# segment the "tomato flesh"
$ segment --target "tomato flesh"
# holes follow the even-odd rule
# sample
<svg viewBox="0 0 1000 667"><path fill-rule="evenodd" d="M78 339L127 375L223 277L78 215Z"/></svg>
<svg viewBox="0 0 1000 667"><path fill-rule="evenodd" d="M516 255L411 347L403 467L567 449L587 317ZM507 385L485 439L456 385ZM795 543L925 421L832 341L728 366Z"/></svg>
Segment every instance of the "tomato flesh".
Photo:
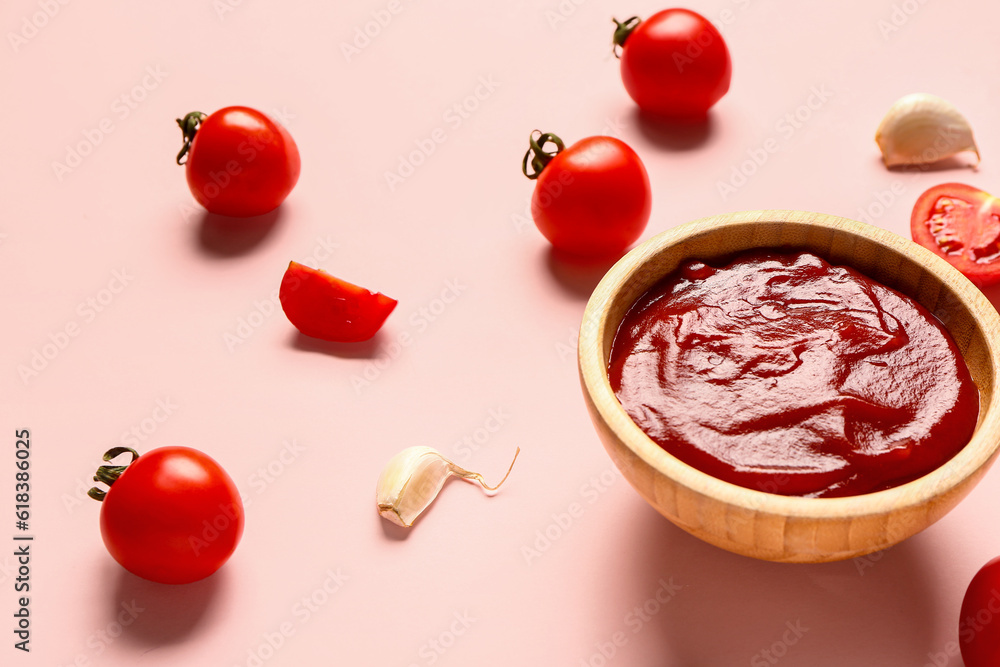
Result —
<svg viewBox="0 0 1000 667"><path fill-rule="evenodd" d="M292 261L284 274L279 291L279 299L283 309L290 322L303 334L331 342L358 342L368 340L375 335L397 304L396 300L380 293L373 293L366 289L339 279L321 270L317 270Z"/></svg>
<svg viewBox="0 0 1000 667"><path fill-rule="evenodd" d="M216 572L230 557L240 540L244 525L244 512L240 494L231 478L217 462L200 451L185 447L162 447L146 453L131 463L109 489L102 505L100 520L102 537L109 552L126 569L138 576L159 583L180 584L198 581Z"/></svg>
<svg viewBox="0 0 1000 667"><path fill-rule="evenodd" d="M946 183L929 189L918 198L911 215L911 234L914 241L924 246L950 263L978 286L983 287L1000 282L1000 201L982 190L961 183Z"/></svg>
<svg viewBox="0 0 1000 667"><path fill-rule="evenodd" d="M295 186L300 175L300 158L297 146L287 130L264 114L248 107L233 106L222 109L210 115L201 122L190 148L185 166L186 177L190 190L197 201L211 213L234 217L252 217L270 212L282 203Z"/></svg>

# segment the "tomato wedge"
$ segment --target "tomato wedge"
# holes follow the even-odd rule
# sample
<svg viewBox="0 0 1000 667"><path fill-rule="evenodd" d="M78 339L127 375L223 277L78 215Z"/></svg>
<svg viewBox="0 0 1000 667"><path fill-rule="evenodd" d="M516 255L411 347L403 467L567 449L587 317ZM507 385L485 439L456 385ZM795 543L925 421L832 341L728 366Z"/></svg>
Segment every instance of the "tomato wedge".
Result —
<svg viewBox="0 0 1000 667"><path fill-rule="evenodd" d="M1000 200L981 190L961 183L945 183L929 189L918 198L911 215L911 233L913 240L945 259L979 287L1000 283Z"/></svg>
<svg viewBox="0 0 1000 667"><path fill-rule="evenodd" d="M397 304L396 300L339 279L322 270L317 270L292 261L284 274L279 291L279 300L288 319L300 332L308 336L334 342L358 342L368 340L375 335Z"/></svg>

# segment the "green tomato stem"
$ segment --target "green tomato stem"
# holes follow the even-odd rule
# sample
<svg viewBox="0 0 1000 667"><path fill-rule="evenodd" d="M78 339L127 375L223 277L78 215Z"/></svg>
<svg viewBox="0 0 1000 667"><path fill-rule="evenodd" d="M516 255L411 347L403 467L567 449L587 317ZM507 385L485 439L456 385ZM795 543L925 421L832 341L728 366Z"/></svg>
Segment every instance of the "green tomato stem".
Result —
<svg viewBox="0 0 1000 667"><path fill-rule="evenodd" d="M638 26L641 22L640 17L634 16L621 23L616 19L612 19L616 26L613 36L613 51L616 58L620 58L621 53L626 41L631 34Z"/></svg>
<svg viewBox="0 0 1000 667"><path fill-rule="evenodd" d="M139 454L133 449L126 447L116 447L109 450L104 454L103 459L106 463L121 455L127 453L131 454L131 459L127 464L119 466L100 466L97 471L94 477L94 481L100 482L109 486L113 485L130 464L139 458ZM107 493L97 487L92 487L88 492L88 496L96 500L103 501Z"/></svg>
<svg viewBox="0 0 1000 667"><path fill-rule="evenodd" d="M175 119L182 131L184 143L176 159L178 165L183 165L186 161L186 156L189 150L202 121L207 117L204 113L198 111L189 113L182 119Z"/></svg>
<svg viewBox="0 0 1000 667"><path fill-rule="evenodd" d="M551 133L542 133L538 130L534 130L529 136L529 148L522 162L522 173L531 180L536 180L549 162L558 154L565 149L565 145L559 137ZM549 143L554 144L556 149L550 152L544 151L544 146ZM531 168L529 173L529 163ZM539 136L535 137L536 132Z"/></svg>

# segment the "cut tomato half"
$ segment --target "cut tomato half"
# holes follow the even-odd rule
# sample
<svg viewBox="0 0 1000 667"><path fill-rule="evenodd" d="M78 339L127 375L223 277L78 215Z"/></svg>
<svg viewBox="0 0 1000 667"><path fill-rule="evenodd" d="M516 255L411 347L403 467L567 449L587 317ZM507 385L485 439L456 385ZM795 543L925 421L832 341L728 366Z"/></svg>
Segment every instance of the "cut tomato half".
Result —
<svg viewBox="0 0 1000 667"><path fill-rule="evenodd" d="M911 215L911 233L913 240L945 259L979 287L1000 283L1000 200L981 190L961 183L946 183L931 188L919 196Z"/></svg>
<svg viewBox="0 0 1000 667"><path fill-rule="evenodd" d="M292 261L284 274L279 291L279 300L288 319L300 332L308 336L335 342L358 342L368 340L375 335L397 304L396 300L380 293L373 293L366 289L339 279L324 271L315 269Z"/></svg>

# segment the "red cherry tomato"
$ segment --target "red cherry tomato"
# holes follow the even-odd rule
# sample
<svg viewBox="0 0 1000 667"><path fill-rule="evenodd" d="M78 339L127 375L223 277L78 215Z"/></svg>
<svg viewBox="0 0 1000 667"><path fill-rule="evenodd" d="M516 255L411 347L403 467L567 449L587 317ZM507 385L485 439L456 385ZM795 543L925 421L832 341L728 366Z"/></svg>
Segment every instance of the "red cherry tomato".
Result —
<svg viewBox="0 0 1000 667"><path fill-rule="evenodd" d="M91 490L91 496L103 500L100 516L101 533L107 549L118 563L137 576L159 583L180 584L198 581L216 572L232 555L242 535L244 524L244 513L240 495L233 481L217 462L202 452L186 447L161 447L140 456L128 448L111 449L105 456L106 461L127 452L134 457L127 466L102 466L96 478L111 485L106 494L95 488Z"/></svg>
<svg viewBox="0 0 1000 667"><path fill-rule="evenodd" d="M280 205L295 186L300 174L300 156L294 140L283 127L262 113L247 107L234 106L222 109L208 116L194 112L177 121L183 131L185 143L177 159L178 163L186 165L186 176L189 187L196 200L210 212L224 216L247 217L265 214Z"/></svg>
<svg viewBox="0 0 1000 667"><path fill-rule="evenodd" d="M556 249L579 256L602 256L620 253L637 240L645 228L651 212L651 191L648 175L638 155L624 142L608 136L597 136L586 138L567 148L556 135L531 133L531 146L524 159L522 169L526 176L537 181L531 203L532 216L537 227ZM547 144L555 145L555 151L544 151Z"/></svg>
<svg viewBox="0 0 1000 667"><path fill-rule="evenodd" d="M621 76L627 92L642 110L656 115L688 117L702 116L729 90L732 68L730 54L721 35L712 23L697 13L684 9L668 9L657 13L643 22L636 16L622 23L616 22L614 45L621 48Z"/></svg>
<svg viewBox="0 0 1000 667"><path fill-rule="evenodd" d="M292 261L283 276L279 292L279 300L288 319L300 332L308 336L335 342L360 342L372 338L396 306L398 301L380 293L373 293L366 289L341 280L321 270L317 270Z"/></svg>
<svg viewBox="0 0 1000 667"><path fill-rule="evenodd" d="M911 233L913 240L946 260L978 286L983 287L1000 282L1000 200L979 189L961 183L945 183L931 188L919 196L911 215Z"/></svg>
<svg viewBox="0 0 1000 667"><path fill-rule="evenodd" d="M995 558L987 563L972 579L962 602L959 623L959 639L961 654L966 667L995 667L1000 664L1000 558Z"/></svg>

